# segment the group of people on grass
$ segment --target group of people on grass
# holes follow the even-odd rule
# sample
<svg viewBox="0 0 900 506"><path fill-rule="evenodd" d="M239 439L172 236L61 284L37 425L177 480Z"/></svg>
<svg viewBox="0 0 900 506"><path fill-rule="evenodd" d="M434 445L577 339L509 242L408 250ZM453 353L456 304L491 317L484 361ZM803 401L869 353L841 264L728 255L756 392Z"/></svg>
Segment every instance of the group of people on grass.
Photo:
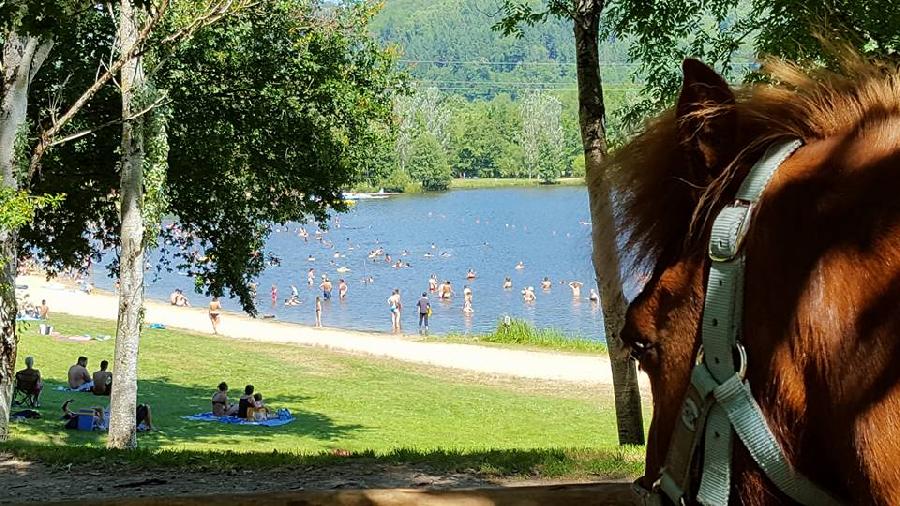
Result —
<svg viewBox="0 0 900 506"><path fill-rule="evenodd" d="M100 369L91 374L87 370L88 358L80 355L75 363L68 369L68 386L70 390L77 391L89 391L98 396L109 396L112 390L113 378L112 374L108 369L109 364L107 360L100 361Z"/></svg>
<svg viewBox="0 0 900 506"><path fill-rule="evenodd" d="M261 393L255 391L254 385L246 385L244 389L244 393L235 404L230 403L227 395L229 388L226 382L221 382L218 386L217 390L213 395L211 400L212 408L212 414L217 417L232 416L242 419L252 421L263 421L269 419L270 411L264 402Z"/></svg>
<svg viewBox="0 0 900 506"><path fill-rule="evenodd" d="M88 358L81 355L68 371L67 386L71 391L90 392L98 396L110 396L114 379L108 368L108 361L104 360L100 362L100 369L91 374L87 371ZM44 385L40 370L34 367L34 357L28 356L25 360L25 368L15 374L15 392L21 400L13 403L17 405L26 405L32 408L39 408L41 395ZM99 430L107 430L109 422L109 411L99 406L80 411L73 411L70 407L75 399L69 399L62 406L64 425L67 429L78 429L78 417L83 416L92 416L92 429ZM136 408L136 424L138 430L154 430L150 405L140 404Z"/></svg>

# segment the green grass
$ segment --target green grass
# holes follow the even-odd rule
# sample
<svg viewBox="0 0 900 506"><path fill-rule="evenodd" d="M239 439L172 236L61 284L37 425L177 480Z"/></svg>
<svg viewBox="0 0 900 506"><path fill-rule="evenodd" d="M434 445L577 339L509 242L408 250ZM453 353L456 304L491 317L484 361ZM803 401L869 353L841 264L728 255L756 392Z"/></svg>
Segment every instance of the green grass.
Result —
<svg viewBox="0 0 900 506"><path fill-rule="evenodd" d="M457 178L452 180L450 187L451 190L493 188L542 186L540 179L517 178L467 178L465 179ZM584 186L584 178L578 177L572 178L560 178L556 183L547 186Z"/></svg>
<svg viewBox="0 0 900 506"><path fill-rule="evenodd" d="M607 354L608 352L605 342L590 340L577 336L570 335L555 329L536 329L526 321L513 319L509 325L499 322L495 331L487 334L468 335L460 334L451 334L443 338L435 338L434 341L443 339L457 342L500 345L510 347L531 347L531 348L594 354Z"/></svg>
<svg viewBox="0 0 900 506"><path fill-rule="evenodd" d="M139 366L139 401L151 404L158 432L139 434L140 453L105 452L105 434L63 430L59 407L65 399L75 398L74 408L108 404L108 400L85 393L56 392L77 355L89 356L92 371L102 359L112 360L113 342L66 342L39 335L34 327L20 332L18 369L30 354L46 380L41 419L12 424L10 443L1 448L23 456L61 464L98 454L134 465L187 465L195 461L220 465L279 465L273 451L287 462L328 462L334 449L347 450L358 458L432 462L502 473L598 474L612 478L638 475L642 466L639 449L618 449L612 399L606 394L587 395L527 388L526 380L516 385L490 385L460 378L452 372L393 361L331 352L316 348L240 341L173 330L144 329ZM223 379L231 385L233 399L246 382L254 384L272 408L288 407L298 420L281 428L260 428L184 421L181 416L210 410L212 390ZM63 335L114 334L114 322L56 314L51 322Z"/></svg>

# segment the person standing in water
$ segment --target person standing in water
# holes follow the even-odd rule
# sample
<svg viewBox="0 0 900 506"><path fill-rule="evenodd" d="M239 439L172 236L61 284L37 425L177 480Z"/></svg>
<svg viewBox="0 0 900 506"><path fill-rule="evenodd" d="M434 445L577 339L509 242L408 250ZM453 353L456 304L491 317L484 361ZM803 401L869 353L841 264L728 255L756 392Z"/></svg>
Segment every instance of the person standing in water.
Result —
<svg viewBox="0 0 900 506"><path fill-rule="evenodd" d="M551 289L552 287L552 283L549 278L550 277L544 277L541 283L541 288L546 291Z"/></svg>
<svg viewBox="0 0 900 506"><path fill-rule="evenodd" d="M339 300L344 301L346 297L348 290L348 286L343 278L342 277L339 281L338 287L339 291Z"/></svg>
<svg viewBox="0 0 900 506"><path fill-rule="evenodd" d="M438 282L436 274L432 274L429 279L428 281L429 291L432 292L436 292L438 288Z"/></svg>
<svg viewBox="0 0 900 506"><path fill-rule="evenodd" d="M583 285L581 282L577 281L573 281L569 283L569 285L572 291L573 298L577 299L580 298L580 290Z"/></svg>
<svg viewBox="0 0 900 506"><path fill-rule="evenodd" d="M322 313L322 301L321 297L317 296L315 300L315 327L318 328L322 327L321 317Z"/></svg>
<svg viewBox="0 0 900 506"><path fill-rule="evenodd" d="M400 289L394 289L391 296L388 298L388 302L391 316L392 328L392 332L399 332L401 327L401 312L402 306L400 294Z"/></svg>
<svg viewBox="0 0 900 506"><path fill-rule="evenodd" d="M310 268L307 274L307 278L308 286L311 287L314 285L315 275L315 270L314 268Z"/></svg>
<svg viewBox="0 0 900 506"><path fill-rule="evenodd" d="M323 280L320 286L321 290L322 288L323 293L322 298L327 301L331 299L331 294L333 287L332 282L325 276L323 276Z"/></svg>
<svg viewBox="0 0 900 506"><path fill-rule="evenodd" d="M453 292L451 282L446 279L443 285L443 290L439 290L439 297L442 299L449 300L452 298Z"/></svg>
<svg viewBox="0 0 900 506"><path fill-rule="evenodd" d="M421 297L418 301L416 305L418 309L419 317L419 333L424 335L428 333L429 319L431 312L431 306L426 292L423 292Z"/></svg>
<svg viewBox="0 0 900 506"><path fill-rule="evenodd" d="M463 312L466 314L470 314L474 312L472 305L473 299L473 293L470 287L466 285L463 292L464 296L464 301Z"/></svg>
<svg viewBox="0 0 900 506"><path fill-rule="evenodd" d="M270 293L271 295L271 300L273 309L274 308L277 302L278 298L278 292L276 284L272 284Z"/></svg>
<svg viewBox="0 0 900 506"><path fill-rule="evenodd" d="M512 288L513 285L510 277L506 276L504 280L503 285L503 289L507 290Z"/></svg>
<svg viewBox="0 0 900 506"><path fill-rule="evenodd" d="M221 304L218 297L213 297L209 305L209 316L213 329L214 334L218 334L218 326L220 322Z"/></svg>

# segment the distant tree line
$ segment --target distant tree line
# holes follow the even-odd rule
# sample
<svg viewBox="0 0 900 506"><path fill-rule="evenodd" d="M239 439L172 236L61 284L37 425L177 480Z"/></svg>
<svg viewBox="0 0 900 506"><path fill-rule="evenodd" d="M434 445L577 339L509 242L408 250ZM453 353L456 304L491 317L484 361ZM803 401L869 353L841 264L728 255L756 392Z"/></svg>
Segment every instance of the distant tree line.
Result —
<svg viewBox="0 0 900 506"><path fill-rule="evenodd" d="M401 192L414 190L439 191L447 189L452 178L529 178L551 183L562 177L584 177L584 167L574 92L527 91L514 95L502 93L488 99L467 100L464 96L430 87L414 87L409 93L397 97L394 102L395 134L392 146L382 146L383 153L374 156L381 166L367 175L370 188ZM626 94L613 90L607 99L614 105L624 103Z"/></svg>

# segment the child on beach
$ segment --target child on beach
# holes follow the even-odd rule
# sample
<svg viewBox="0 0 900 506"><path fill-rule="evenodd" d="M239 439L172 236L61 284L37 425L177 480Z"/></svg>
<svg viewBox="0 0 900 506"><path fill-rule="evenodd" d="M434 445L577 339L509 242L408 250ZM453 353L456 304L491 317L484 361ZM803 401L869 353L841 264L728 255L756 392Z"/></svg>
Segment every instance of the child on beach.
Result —
<svg viewBox="0 0 900 506"><path fill-rule="evenodd" d="M321 318L322 310L322 301L321 297L317 296L315 303L315 328L322 328Z"/></svg>

